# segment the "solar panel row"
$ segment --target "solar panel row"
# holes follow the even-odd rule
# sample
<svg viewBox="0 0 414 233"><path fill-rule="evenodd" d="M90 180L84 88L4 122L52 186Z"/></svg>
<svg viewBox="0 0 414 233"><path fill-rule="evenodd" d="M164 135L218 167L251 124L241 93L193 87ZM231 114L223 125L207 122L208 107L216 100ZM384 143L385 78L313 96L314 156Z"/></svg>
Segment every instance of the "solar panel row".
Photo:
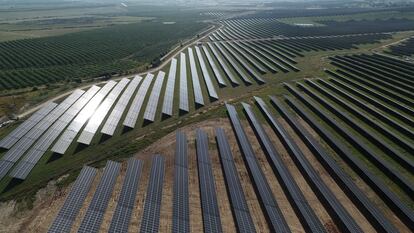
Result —
<svg viewBox="0 0 414 233"><path fill-rule="evenodd" d="M48 231L50 233L69 233L71 229L72 225L75 220L90 189L92 183L96 175L97 171L95 168L85 166L81 171L70 191L63 205L51 226Z"/></svg>
<svg viewBox="0 0 414 233"><path fill-rule="evenodd" d="M198 163L199 182L200 190L202 211L204 232L222 232L221 220L216 195L216 191L210 158L208 150L208 137L206 133L201 129L197 129L196 136L197 159Z"/></svg>
<svg viewBox="0 0 414 233"><path fill-rule="evenodd" d="M144 120L154 122L157 110L157 108L164 80L165 74L164 72L160 71L157 76L156 80L152 89L152 91L147 104L146 109L144 113Z"/></svg>
<svg viewBox="0 0 414 233"><path fill-rule="evenodd" d="M78 231L80 233L85 233L98 232L100 228L101 224L115 185L118 176L120 172L121 164L113 161L107 161L102 177L87 210L85 216L82 221Z"/></svg>
<svg viewBox="0 0 414 233"><path fill-rule="evenodd" d="M277 50L273 49L270 46L263 43L253 43L241 42L245 45L254 51L258 53L274 64L281 70L284 72L289 72L289 70L286 66L295 71L299 71L300 70L289 62L295 62L295 61Z"/></svg>
<svg viewBox="0 0 414 233"><path fill-rule="evenodd" d="M112 90L100 105L95 112L90 118L90 119L80 135L77 141L78 142L89 146L91 142L98 129L115 102L118 98L118 97L124 89L127 84L129 83L129 79L123 78Z"/></svg>
<svg viewBox="0 0 414 233"><path fill-rule="evenodd" d="M101 88L98 92L86 105L79 113L70 124L62 135L54 145L51 150L56 153L60 154L64 154L72 143L76 136L83 126L88 120L92 115L105 97L109 92L117 83L113 81L109 81L105 86Z"/></svg>
<svg viewBox="0 0 414 233"><path fill-rule="evenodd" d="M192 77L193 89L194 93L195 103L199 105L204 105L204 101L202 92L201 88L198 74L194 56L192 48L188 48L188 54L190 62L190 68Z"/></svg>
<svg viewBox="0 0 414 233"><path fill-rule="evenodd" d="M343 190L348 190L345 193L364 214L371 216L366 219L368 219L377 231L388 232L396 232L398 231L373 203L371 202L363 192L354 182L349 176L325 150L305 128L295 119L275 96L271 96L271 100L275 107L283 117L312 151L317 155L318 160L324 165L333 177L334 179L339 181L338 183Z"/></svg>
<svg viewBox="0 0 414 233"><path fill-rule="evenodd" d="M232 56L225 51L219 43L214 43L214 44L219 50L223 56L230 64L236 72L242 79L245 83L249 85L253 83L252 82L250 79L238 64L233 58ZM213 47L213 45L210 45L210 47Z"/></svg>
<svg viewBox="0 0 414 233"><path fill-rule="evenodd" d="M177 67L177 59L173 58L171 61L169 73L168 75L167 86L165 91L164 100L162 111L163 114L170 116L172 116L173 112L173 107L174 93L176 77Z"/></svg>
<svg viewBox="0 0 414 233"><path fill-rule="evenodd" d="M93 86L78 99L57 121L44 133L41 137L30 149L20 162L15 167L10 174L11 177L23 180L26 179L29 174L34 167L40 159L46 152L48 149L63 131L66 127L78 113L96 93L100 88L96 86Z"/></svg>
<svg viewBox="0 0 414 233"><path fill-rule="evenodd" d="M225 44L226 45L231 45L227 48L231 48L238 52L242 57L246 59L246 61L250 63L252 65L261 73L265 73L267 72L265 68L259 63L251 57L245 52L243 51L237 46L233 43L230 42ZM236 52L235 54L237 54Z"/></svg>
<svg viewBox="0 0 414 233"><path fill-rule="evenodd" d="M111 113L103 127L101 131L101 133L108 135L113 136L114 133L124 112L128 105L136 89L140 83L142 79L142 77L137 75L129 84L125 91L124 91L122 95L113 109Z"/></svg>
<svg viewBox="0 0 414 233"><path fill-rule="evenodd" d="M269 227L271 231L276 232L290 232L288 225L281 212L261 168L253 151L253 149L242 126L240 121L236 110L234 106L226 103L226 107L234 130L236 134L237 139L241 148L244 159L255 186L258 193L258 197L260 198L262 207L265 214L269 222Z"/></svg>
<svg viewBox="0 0 414 233"><path fill-rule="evenodd" d="M221 45L223 45L234 57L244 68L249 74L259 82L261 83L265 83L265 81L261 78L260 74L259 74L247 63L235 52L228 46L228 43L221 43Z"/></svg>
<svg viewBox="0 0 414 233"><path fill-rule="evenodd" d="M315 128L338 154L343 157L346 162L355 170L366 183L370 185L373 190L380 196L400 219L408 226L412 226L414 222L414 214L400 199L394 192L387 188L388 186L374 174L370 170L366 165L366 163L350 153L349 148L344 146L343 143L339 142L336 136L334 136L327 130L319 124L316 124L317 120L301 107L296 101L289 97L286 97L287 101L291 107L302 116L311 126ZM307 98L289 85L285 84L288 89L322 119L330 125L335 127L333 128L341 131L338 124L336 127L332 118L327 114L319 110L320 108L312 102L308 102Z"/></svg>
<svg viewBox="0 0 414 233"><path fill-rule="evenodd" d="M224 80L219 69L210 53L207 48L207 47L203 45L202 47L205 55L206 55L208 61L216 78L218 82L221 86L226 86L226 82Z"/></svg>
<svg viewBox="0 0 414 233"><path fill-rule="evenodd" d="M124 232L128 232L129 224L134 206L137 192L139 184L139 180L142 172L143 162L134 158L130 158L128 162L126 173L122 188L114 214L108 232L115 233Z"/></svg>
<svg viewBox="0 0 414 233"><path fill-rule="evenodd" d="M236 227L238 232L247 233L251 233L256 232L253 220L252 220L248 206L246 201L241 183L239 179L237 169L233 157L230 146L224 131L222 128L216 128L216 135L219 151L219 153L223 168L225 177L226 184L228 189L228 193L232 208L233 215L236 221Z"/></svg>
<svg viewBox="0 0 414 233"><path fill-rule="evenodd" d="M20 158L27 150L38 138L42 132L42 131L46 130L50 123L52 122L48 121L49 120L53 120L53 118L49 117L48 118L45 114L40 121L32 127L31 128L26 134L11 147L9 151L8 150L2 159L7 161L14 162L18 161ZM50 108L56 109L57 104L53 103L50 106ZM47 121L46 118L48 119Z"/></svg>
<svg viewBox="0 0 414 233"><path fill-rule="evenodd" d="M187 140L187 139L185 134L177 130L176 137L176 148L175 155L174 174L173 197L173 221L172 232L181 233L190 232L190 216L189 205L188 170Z"/></svg>
<svg viewBox="0 0 414 233"><path fill-rule="evenodd" d="M238 85L240 84L234 76L231 70L227 65L220 55L216 49L211 43L207 43L209 47L213 53L218 62L227 76L233 84Z"/></svg>
<svg viewBox="0 0 414 233"><path fill-rule="evenodd" d="M58 105L52 102L48 102L42 108L37 111L28 119L21 124L9 134L4 138L0 141L0 147L2 148L9 149L41 120L51 111Z"/></svg>
<svg viewBox="0 0 414 233"><path fill-rule="evenodd" d="M247 52L262 64L268 69L272 72L275 73L277 72L277 69L269 62L265 59L267 59L271 58L259 50L255 49L257 48L252 47L247 44L243 42L239 42L241 43L237 45ZM269 61L273 61L272 59Z"/></svg>
<svg viewBox="0 0 414 233"><path fill-rule="evenodd" d="M244 109L247 114L248 118L257 134L259 139L264 147L269 162L271 164L275 174L282 186L285 190L285 192L294 208L298 210L298 215L301 215L300 219L304 227L305 231L310 232L324 232L324 227L312 209L309 205L299 187L293 177L290 173L288 169L284 164L279 153L277 151L269 137L256 117L250 105L242 103ZM259 97L255 97L256 101L260 101L263 102Z"/></svg>
<svg viewBox="0 0 414 233"><path fill-rule="evenodd" d="M201 69L207 88L209 95L211 98L218 99L218 96L214 86L211 79L206 65L200 49L197 45L195 48L198 59Z"/></svg>
<svg viewBox="0 0 414 233"><path fill-rule="evenodd" d="M140 231L142 233L157 233L159 228L160 210L162 198L162 194L163 186L165 161L164 157L160 155L155 155L152 160L152 164L147 192L145 202L143 214L141 222Z"/></svg>
<svg viewBox="0 0 414 233"><path fill-rule="evenodd" d="M148 73L138 90L133 101L129 110L123 123L123 125L130 128L134 128L140 112L147 93L150 86L154 77L154 75L150 73Z"/></svg>
<svg viewBox="0 0 414 233"><path fill-rule="evenodd" d="M10 162L14 163L18 161L26 152L42 135L71 105L85 92L78 90L73 93L60 104L56 107L47 115L26 134L3 156L2 160L9 162L4 164L8 165L5 167L1 167L0 173L4 176L8 171L12 167Z"/></svg>
<svg viewBox="0 0 414 233"><path fill-rule="evenodd" d="M186 57L185 53L180 53L180 94L179 101L180 99L179 107L181 111L189 112L189 106L188 93L187 74Z"/></svg>
<svg viewBox="0 0 414 233"><path fill-rule="evenodd" d="M266 104L260 99L256 99L257 102L262 111L283 144L287 149L292 158L296 164L301 170L302 173L310 185L317 195L321 200L321 202L326 204L328 209L333 216L336 221L337 221L338 227L342 230L350 232L363 232L354 220L323 181L313 167L309 162L295 143L293 143L293 140L287 132L273 115L269 111Z"/></svg>

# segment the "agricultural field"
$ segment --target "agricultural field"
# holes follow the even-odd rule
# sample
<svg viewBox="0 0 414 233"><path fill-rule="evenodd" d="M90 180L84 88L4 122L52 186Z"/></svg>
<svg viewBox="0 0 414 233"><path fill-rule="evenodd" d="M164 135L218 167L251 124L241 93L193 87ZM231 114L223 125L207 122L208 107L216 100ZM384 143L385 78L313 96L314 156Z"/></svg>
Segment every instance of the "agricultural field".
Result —
<svg viewBox="0 0 414 233"><path fill-rule="evenodd" d="M179 11L174 7L148 6L145 10L133 5L121 10L104 4L98 8L104 12L97 14L95 7L85 8L85 16L64 15L58 19L48 10L41 8L45 18L29 22L33 26L74 24L79 31L36 38L0 41L0 84L3 88L4 112L14 112L24 117L0 129L0 203L0 228L10 232L332 232L410 232L414 230L414 159L414 67L411 60L406 59L414 32L413 8L371 8L293 9L288 9L251 8L241 5L216 9L211 6L190 8ZM6 14L7 20L27 24L26 20ZM111 26L106 20L118 21Z"/></svg>

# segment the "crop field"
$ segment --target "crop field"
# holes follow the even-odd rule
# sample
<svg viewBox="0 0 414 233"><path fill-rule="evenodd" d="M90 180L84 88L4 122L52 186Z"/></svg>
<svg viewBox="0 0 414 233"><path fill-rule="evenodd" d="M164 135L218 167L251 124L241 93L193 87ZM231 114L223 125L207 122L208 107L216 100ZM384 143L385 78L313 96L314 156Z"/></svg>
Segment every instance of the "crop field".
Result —
<svg viewBox="0 0 414 233"><path fill-rule="evenodd" d="M28 15L24 17L17 14L13 17L5 14L0 28L0 32L13 34L19 31L30 34L32 29L35 33L41 29L52 33L46 37L11 40L0 42L1 53L0 58L0 90L18 89L54 83L71 82L77 82L91 78L123 74L133 71L141 71L148 68L167 52L182 41L189 39L207 27L207 24L200 21L211 16L202 16L196 11L188 11L181 13L173 9L156 10L148 7L145 11L131 7L127 12L114 10L115 16L105 11L101 13L95 12L96 8L91 8L89 12L79 12L75 15L75 8L70 16L56 18L52 14L59 15L59 8L47 10L50 14L42 13L37 17ZM163 22L175 22L167 25ZM139 16L140 12L146 12Z"/></svg>
<svg viewBox="0 0 414 233"><path fill-rule="evenodd" d="M182 10L148 6L145 11L134 5L122 13L103 5L104 10L113 11L112 20L118 19L120 24L108 25L89 9L89 16L72 18L68 15L50 20L51 25L91 25L96 28L59 35L0 42L0 86L4 93L49 85L57 87L31 91L33 102L43 102L26 117L0 129L0 200L14 207L0 219L0 227L15 232L273 232L410 232L414 230L414 153L414 65L408 58L414 27L411 8L374 9L362 8L345 8L305 10L245 10L241 7L217 9L211 7ZM49 11L37 22L29 21L34 24L47 25ZM61 92L68 93L50 101L42 101ZM23 98L12 98L9 94L8 101L24 102ZM97 83L94 77L106 76ZM392 17L399 11L402 17ZM10 103L3 111L10 111ZM21 207L24 218L19 217Z"/></svg>

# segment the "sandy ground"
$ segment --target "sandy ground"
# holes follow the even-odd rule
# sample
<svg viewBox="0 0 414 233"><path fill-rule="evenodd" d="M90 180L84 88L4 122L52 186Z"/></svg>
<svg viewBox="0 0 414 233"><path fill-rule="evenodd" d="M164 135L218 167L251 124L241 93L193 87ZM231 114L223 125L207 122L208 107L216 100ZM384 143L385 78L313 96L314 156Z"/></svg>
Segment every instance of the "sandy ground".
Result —
<svg viewBox="0 0 414 233"><path fill-rule="evenodd" d="M203 232L195 143L195 133L197 128L203 128L209 135L209 149L213 170L223 232L235 232L235 225L227 192L223 173L214 136L214 128L218 126L224 129L230 144L243 189L257 232L270 232L238 146L235 135L227 118L206 121L185 127L180 130L187 134L188 143L189 175L190 228L192 232ZM162 197L160 225L159 232L171 232L172 224L172 207L175 145L175 131L133 156L145 162L143 168L136 198L136 205L132 214L129 232L139 232L151 165L151 159L154 154L162 154L165 158L165 176ZM46 232L62 205L71 186L60 189L56 188L55 182L51 181L48 186L41 190L37 194L33 209L17 212L18 206L15 202L0 203L0 232ZM280 208L292 231L292 232L305 232L285 194L248 122L243 120L244 127L264 173ZM306 199L321 221L329 232L338 232L335 224L313 191L272 129L265 123L265 129L283 160L304 194ZM313 155L294 133L287 123L281 120L282 124L292 136L305 156L329 188L360 226L364 232L376 232L356 207L347 197ZM126 165L124 162L101 226L100 232L107 232L113 215L122 186L125 174ZM84 204L72 228L72 232L76 232L84 216L98 184L103 170L99 170ZM377 196L360 180L356 179L357 183L376 204L381 202ZM394 224L403 231L407 230L398 219L387 208L381 207ZM319 140L317 134L310 130L313 135ZM302 122L305 127L309 129L309 126Z"/></svg>

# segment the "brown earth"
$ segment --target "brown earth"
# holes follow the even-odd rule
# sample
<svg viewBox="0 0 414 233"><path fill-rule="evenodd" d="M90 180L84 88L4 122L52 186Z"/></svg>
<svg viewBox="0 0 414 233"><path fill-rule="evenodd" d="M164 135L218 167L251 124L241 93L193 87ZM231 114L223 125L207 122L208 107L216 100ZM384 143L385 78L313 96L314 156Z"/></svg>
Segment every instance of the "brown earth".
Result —
<svg viewBox="0 0 414 233"><path fill-rule="evenodd" d="M238 146L236 138L228 119L223 118L201 122L179 129L185 133L188 139L190 218L191 232L203 232L195 143L195 133L197 128L201 128L209 134L209 149L220 213L223 232L235 232L235 226L222 169L215 140L214 127L222 127L225 131L230 144L238 173L253 221L254 221L257 232L269 232L269 229ZM154 154L162 154L165 159L165 176L162 197L160 227L158 232L171 232L172 224L172 207L175 145L175 132L162 138L134 156L144 162L144 167L142 172L136 199L136 205L132 214L129 232L139 232L151 164L151 159ZM62 205L71 186L60 189L56 188L55 181L51 181L48 186L40 190L36 197L33 209L24 211L17 211L18 204L11 202L0 204L0 232L46 232ZM265 155L248 121L242 122L258 160L281 210L290 227L293 232L305 232L284 191L267 160ZM337 227L289 155L277 136L268 125L264 124L265 129L285 164L299 186L309 204L329 232L338 232ZM376 232L363 215L349 199L328 173L288 125L287 123L280 119L282 123L322 179L360 226L364 232ZM113 193L108 206L100 232L107 232L113 214L115 210L125 174L126 164L124 162ZM72 232L76 232L92 198L101 176L102 170L100 170L93 183L92 187L80 212L72 228ZM357 184L376 202L378 197L360 180L356 179ZM398 219L387 209L386 216L402 230L406 229ZM319 140L318 135L310 129L313 136ZM309 129L308 125L301 121L304 126Z"/></svg>

